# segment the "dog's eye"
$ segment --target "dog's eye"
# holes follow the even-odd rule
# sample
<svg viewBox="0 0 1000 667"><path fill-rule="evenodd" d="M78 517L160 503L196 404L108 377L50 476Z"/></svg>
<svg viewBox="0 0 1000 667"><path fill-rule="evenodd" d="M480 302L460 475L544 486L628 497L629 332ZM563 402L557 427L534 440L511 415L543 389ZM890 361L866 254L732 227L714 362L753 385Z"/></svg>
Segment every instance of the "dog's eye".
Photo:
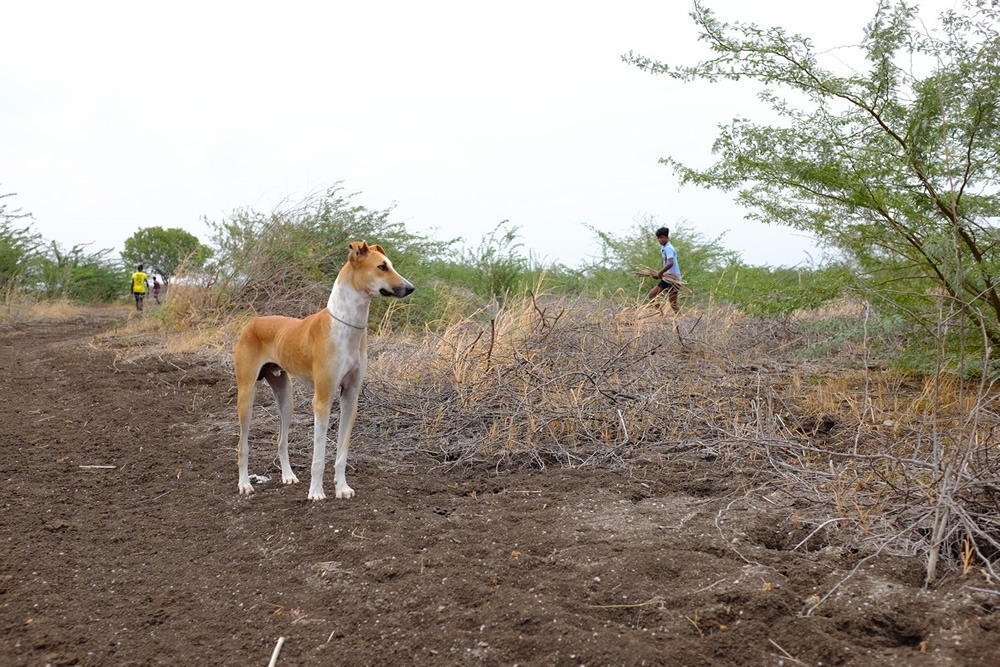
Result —
<svg viewBox="0 0 1000 667"><path fill-rule="evenodd" d="M387 265L383 263L378 266L378 269L382 271L388 271L388 267Z"/></svg>

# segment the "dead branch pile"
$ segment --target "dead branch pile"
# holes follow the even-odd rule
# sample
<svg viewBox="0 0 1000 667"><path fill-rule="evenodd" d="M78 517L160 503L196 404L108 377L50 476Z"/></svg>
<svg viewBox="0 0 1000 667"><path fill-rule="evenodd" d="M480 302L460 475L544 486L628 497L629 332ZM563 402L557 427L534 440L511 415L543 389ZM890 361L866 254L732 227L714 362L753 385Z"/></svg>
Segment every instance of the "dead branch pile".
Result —
<svg viewBox="0 0 1000 667"><path fill-rule="evenodd" d="M531 298L420 337L374 337L357 443L378 442L378 455L397 459L424 452L449 465L476 461L500 467L513 465L628 466L683 457L698 457L754 480L768 504L811 531L791 548L818 548L838 540L876 552L918 555L927 563L929 580L936 579L942 561L948 570L968 573L978 568L996 583L1000 541L1000 451L995 434L1000 423L991 386L963 393L940 378L921 384L879 371L857 370L856 359L805 362L789 353L807 343L789 324L751 320L734 310L691 311L676 319L655 309L633 305Z"/></svg>
<svg viewBox="0 0 1000 667"><path fill-rule="evenodd" d="M692 392L681 379L694 369L701 378L715 377L725 386L723 369L685 351L687 331L675 328L675 321L657 310L588 302L567 302L529 298L491 316L485 313L424 337L374 343L364 399L369 407L364 421L378 414L378 428L406 451L417 449L450 462L489 461L502 465L522 463L576 466L600 464L620 465L651 457L712 450L719 436L705 423L694 431L682 405L692 402ZM732 397L715 396L718 410Z"/></svg>

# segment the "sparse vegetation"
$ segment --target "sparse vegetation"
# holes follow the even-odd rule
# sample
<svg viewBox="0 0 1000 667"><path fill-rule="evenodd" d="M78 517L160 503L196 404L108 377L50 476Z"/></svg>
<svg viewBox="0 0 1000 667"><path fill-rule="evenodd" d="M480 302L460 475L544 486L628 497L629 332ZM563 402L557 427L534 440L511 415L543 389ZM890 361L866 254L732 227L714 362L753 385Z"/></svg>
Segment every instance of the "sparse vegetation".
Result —
<svg viewBox="0 0 1000 667"><path fill-rule="evenodd" d="M900 338L880 338L876 326L820 363L799 354L825 341L828 332L787 321L753 318L727 305L693 309L677 320L642 305L529 294L513 299L496 315L484 312L432 334L392 339L391 346L376 342L367 409L376 413L371 418L400 447L390 455L402 458L420 451L452 466L471 460L497 466L628 466L658 461L707 458L758 487L755 492L770 497L775 516L808 527L809 536L796 548L813 549L826 545L857 549L863 554L891 553L922 557L932 582L941 571L968 571L972 561L996 584L1000 559L1000 535L992 519L1000 497L994 484L1000 460L993 434L998 425L995 394L988 387L945 374L920 377L886 369L872 352L892 353Z"/></svg>
<svg viewBox="0 0 1000 667"><path fill-rule="evenodd" d="M28 282L27 278L31 271L32 263L39 257L39 249L42 244L41 236L32 232L29 226L20 226L23 220L30 219L30 215L18 209L9 209L7 201L13 194L2 194L0 198L0 294L5 302L18 295Z"/></svg>
<svg viewBox="0 0 1000 667"><path fill-rule="evenodd" d="M688 284L682 317L675 319L644 303L645 286L630 270L657 262L656 246L645 220L620 235L593 230L603 245L602 258L576 269L536 266L522 255L515 228L502 224L475 249L410 235L385 212L367 211L334 188L323 196L265 215L243 210L215 225L213 262L171 285L168 301L145 317L132 317L118 334L136 355L151 345L170 354L216 352L224 360L243 322L256 311L304 315L322 304L342 262L346 243L357 236L383 243L402 272L418 284L421 298L379 305L371 320L373 356L366 414L397 448L387 456L430 456L450 466L473 461L497 466L630 466L657 461L705 457L782 495L788 516L815 531L801 548L832 542L871 552L921 555L932 581L941 572L980 569L995 581L1000 538L987 515L999 500L991 482L1000 468L992 435L997 425L989 368L974 372L977 355L967 354L963 373L940 362L948 354L917 355L907 343L912 322L879 309L850 290L850 274L838 264L794 269L743 266L738 255L680 225L674 226ZM66 254L54 247L53 285L80 285L81 250ZM920 350L954 344L944 299L940 323Z"/></svg>

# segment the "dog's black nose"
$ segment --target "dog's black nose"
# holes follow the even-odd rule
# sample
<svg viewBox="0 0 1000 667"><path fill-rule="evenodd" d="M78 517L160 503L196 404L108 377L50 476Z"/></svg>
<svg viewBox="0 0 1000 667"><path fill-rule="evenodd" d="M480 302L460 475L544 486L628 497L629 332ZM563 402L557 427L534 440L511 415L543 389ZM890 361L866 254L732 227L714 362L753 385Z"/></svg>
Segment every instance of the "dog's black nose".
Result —
<svg viewBox="0 0 1000 667"><path fill-rule="evenodd" d="M404 298L414 291L414 285L407 283L397 287L391 291L384 288L380 288L381 295L388 297Z"/></svg>

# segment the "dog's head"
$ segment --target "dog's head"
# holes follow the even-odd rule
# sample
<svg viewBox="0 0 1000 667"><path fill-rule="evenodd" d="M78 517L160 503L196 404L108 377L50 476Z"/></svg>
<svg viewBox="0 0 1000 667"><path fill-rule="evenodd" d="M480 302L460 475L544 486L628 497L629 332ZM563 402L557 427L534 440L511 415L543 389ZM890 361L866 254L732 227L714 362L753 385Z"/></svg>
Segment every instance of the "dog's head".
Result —
<svg viewBox="0 0 1000 667"><path fill-rule="evenodd" d="M372 296L380 295L389 297L404 298L414 291L414 286L395 271L391 262L380 245L369 245L363 241L356 241L349 244L349 258L346 267L351 269L351 284L360 291Z"/></svg>

